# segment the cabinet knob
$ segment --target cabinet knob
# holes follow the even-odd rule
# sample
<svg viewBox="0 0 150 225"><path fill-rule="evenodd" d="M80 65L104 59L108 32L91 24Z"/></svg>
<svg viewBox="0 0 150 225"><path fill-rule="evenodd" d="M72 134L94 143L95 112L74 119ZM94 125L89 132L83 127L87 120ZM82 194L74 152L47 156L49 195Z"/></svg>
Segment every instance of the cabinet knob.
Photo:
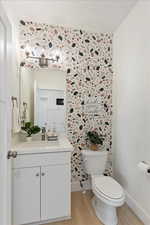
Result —
<svg viewBox="0 0 150 225"><path fill-rule="evenodd" d="M7 158L7 159L16 158L17 156L17 152L15 151L8 151Z"/></svg>
<svg viewBox="0 0 150 225"><path fill-rule="evenodd" d="M44 176L45 176L45 173L43 171L41 175Z"/></svg>
<svg viewBox="0 0 150 225"><path fill-rule="evenodd" d="M15 151L13 151L12 156L14 158L16 158L18 153Z"/></svg>
<svg viewBox="0 0 150 225"><path fill-rule="evenodd" d="M37 172L36 177L39 177L39 173L38 174Z"/></svg>

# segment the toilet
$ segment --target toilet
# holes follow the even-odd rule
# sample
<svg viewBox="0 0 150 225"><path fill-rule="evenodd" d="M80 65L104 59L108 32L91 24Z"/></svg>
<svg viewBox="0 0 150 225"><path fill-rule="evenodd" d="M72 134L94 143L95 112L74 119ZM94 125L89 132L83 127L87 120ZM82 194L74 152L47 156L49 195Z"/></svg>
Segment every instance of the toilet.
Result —
<svg viewBox="0 0 150 225"><path fill-rule="evenodd" d="M84 165L86 171L90 176L91 177L92 189L94 196L92 200L92 204L94 209L97 216L104 225L116 225L118 224L118 220L116 210L116 208L123 205L125 201L125 194L123 189L120 184L116 181L112 177L103 175L104 171L105 171L108 153L109 152L103 151L98 151L84 150L83 149L82 154Z"/></svg>

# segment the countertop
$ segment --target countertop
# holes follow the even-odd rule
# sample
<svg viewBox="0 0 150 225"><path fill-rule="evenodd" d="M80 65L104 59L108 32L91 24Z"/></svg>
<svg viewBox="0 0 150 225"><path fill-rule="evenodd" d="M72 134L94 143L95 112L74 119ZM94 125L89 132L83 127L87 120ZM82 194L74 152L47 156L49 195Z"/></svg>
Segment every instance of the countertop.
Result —
<svg viewBox="0 0 150 225"><path fill-rule="evenodd" d="M21 155L24 154L33 154L40 153L63 152L71 152L73 151L73 147L70 143L68 139L64 136L58 138L58 141L37 141L39 140L28 142L23 142L19 143L15 146L12 147L12 151L16 151L17 153Z"/></svg>

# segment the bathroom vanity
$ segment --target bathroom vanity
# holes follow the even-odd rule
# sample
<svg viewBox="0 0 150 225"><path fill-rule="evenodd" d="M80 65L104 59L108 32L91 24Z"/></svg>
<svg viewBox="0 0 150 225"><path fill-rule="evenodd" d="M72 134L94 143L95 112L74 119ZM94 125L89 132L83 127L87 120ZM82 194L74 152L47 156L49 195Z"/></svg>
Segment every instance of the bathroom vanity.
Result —
<svg viewBox="0 0 150 225"><path fill-rule="evenodd" d="M55 142L39 141L25 142L20 144L12 149L12 150L17 152L17 158L12 160L12 167L13 181L12 179L13 193L12 195L13 199L13 225L32 224L44 224L48 222L51 222L65 219L69 219L71 216L71 151L74 149L67 139L64 137Z"/></svg>

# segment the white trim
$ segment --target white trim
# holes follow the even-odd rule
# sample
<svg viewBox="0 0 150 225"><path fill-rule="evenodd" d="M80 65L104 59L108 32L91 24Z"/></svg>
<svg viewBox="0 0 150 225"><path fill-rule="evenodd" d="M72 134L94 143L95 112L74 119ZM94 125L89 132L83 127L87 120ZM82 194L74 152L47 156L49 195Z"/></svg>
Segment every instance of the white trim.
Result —
<svg viewBox="0 0 150 225"><path fill-rule="evenodd" d="M80 182L78 181L73 181L71 184L71 192L83 191L87 190L91 190L91 185L89 179L88 181L84 181L83 183L83 187L80 186Z"/></svg>
<svg viewBox="0 0 150 225"><path fill-rule="evenodd" d="M57 222L62 221L60 222L64 221L72 219L71 218L71 216L66 216L68 217L63 217L55 219L43 221L34 223L26 224L27 225L40 225L54 222Z"/></svg>
<svg viewBox="0 0 150 225"><path fill-rule="evenodd" d="M75 181L71 183L71 192L75 192L83 190L82 189L79 182L77 181Z"/></svg>
<svg viewBox="0 0 150 225"><path fill-rule="evenodd" d="M5 111L5 116L4 120L5 124L4 123L3 133L5 133L4 142L5 142L3 148L1 152L3 158L1 166L3 178L3 181L0 177L1 181L0 186L2 196L4 197L1 200L2 208L1 212L2 214L0 218L0 223L4 225L11 225L11 160L7 161L7 154L10 149L11 145L11 107L10 88L12 68L12 28L6 13L3 7L2 3L0 3L0 19L5 28L5 61L4 70L1 74L1 70L0 72L0 76L4 76L4 81L1 88L5 89L4 90L4 96L1 96L1 103L4 103Z"/></svg>
<svg viewBox="0 0 150 225"><path fill-rule="evenodd" d="M131 196L128 192L125 191L126 195L126 202L127 204L134 212L142 221L144 224L145 225L149 225L150 223L150 216L139 204L136 200L132 197Z"/></svg>

